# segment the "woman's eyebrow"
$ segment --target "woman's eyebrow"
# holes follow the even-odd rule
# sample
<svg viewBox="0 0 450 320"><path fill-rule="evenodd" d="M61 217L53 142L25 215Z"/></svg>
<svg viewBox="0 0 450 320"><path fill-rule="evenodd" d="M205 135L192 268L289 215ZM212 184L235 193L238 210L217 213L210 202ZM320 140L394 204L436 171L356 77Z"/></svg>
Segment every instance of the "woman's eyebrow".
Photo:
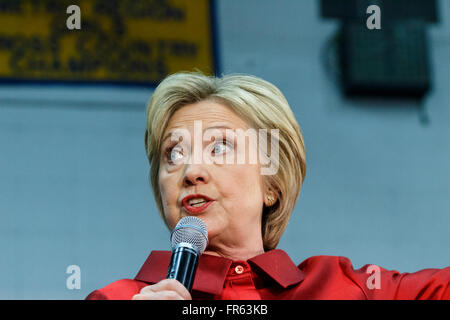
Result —
<svg viewBox="0 0 450 320"><path fill-rule="evenodd" d="M175 128L171 130L165 135L166 136L162 139L162 143L163 143L172 135L174 131L177 131L175 130L180 128Z"/></svg>
<svg viewBox="0 0 450 320"><path fill-rule="evenodd" d="M204 130L217 129L229 129L233 130L236 128L233 128L227 125L216 125L205 128ZM163 138L162 143L164 143L171 135L175 130L171 130L171 131L167 133L165 137ZM176 127L175 129L177 129Z"/></svg>
<svg viewBox="0 0 450 320"><path fill-rule="evenodd" d="M231 127L226 125L215 125L217 126L213 126L205 128L205 130L214 129L230 129L234 130L235 129Z"/></svg>

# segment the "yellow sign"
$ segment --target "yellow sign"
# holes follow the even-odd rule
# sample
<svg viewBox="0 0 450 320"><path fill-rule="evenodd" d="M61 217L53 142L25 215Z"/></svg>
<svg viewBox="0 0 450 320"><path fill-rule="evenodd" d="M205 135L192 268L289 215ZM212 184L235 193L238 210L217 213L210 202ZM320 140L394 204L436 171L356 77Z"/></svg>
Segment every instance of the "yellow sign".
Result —
<svg viewBox="0 0 450 320"><path fill-rule="evenodd" d="M155 84L167 75L179 71L190 71L198 69L208 74L215 74L214 29L212 16L214 0L24 0L0 0L0 81L37 81L102 82L144 84ZM69 28L72 20L79 18L79 29ZM67 9L74 5L79 7L79 13Z"/></svg>

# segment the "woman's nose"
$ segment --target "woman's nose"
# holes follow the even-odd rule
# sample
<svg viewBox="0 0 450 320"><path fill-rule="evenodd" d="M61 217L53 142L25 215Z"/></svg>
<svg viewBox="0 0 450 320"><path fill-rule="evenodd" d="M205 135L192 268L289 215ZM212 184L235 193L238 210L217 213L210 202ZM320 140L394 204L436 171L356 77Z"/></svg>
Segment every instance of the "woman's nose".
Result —
<svg viewBox="0 0 450 320"><path fill-rule="evenodd" d="M200 184L205 184L209 182L209 174L206 168L205 169L205 164L189 164L186 166L185 175L183 181L184 185L186 186L190 186Z"/></svg>

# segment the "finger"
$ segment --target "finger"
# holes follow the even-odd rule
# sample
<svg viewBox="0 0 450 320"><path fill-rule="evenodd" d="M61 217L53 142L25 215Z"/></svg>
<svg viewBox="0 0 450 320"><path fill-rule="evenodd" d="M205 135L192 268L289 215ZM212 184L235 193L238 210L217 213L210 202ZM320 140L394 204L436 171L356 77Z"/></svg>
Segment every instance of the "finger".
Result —
<svg viewBox="0 0 450 320"><path fill-rule="evenodd" d="M182 298L186 300L190 300L192 299L191 295L187 289L178 281L174 279L164 279L157 283L156 284L144 287L141 291L141 293L146 293L150 291L154 292L165 291L174 291L178 293Z"/></svg>
<svg viewBox="0 0 450 320"><path fill-rule="evenodd" d="M177 292L173 291L167 291L169 290L165 291L151 292L137 294L132 297L132 300L184 300L182 296L180 296Z"/></svg>
<svg viewBox="0 0 450 320"><path fill-rule="evenodd" d="M133 296L132 299L133 300L152 300L150 296L145 294L137 294Z"/></svg>
<svg viewBox="0 0 450 320"><path fill-rule="evenodd" d="M159 299L166 300L185 300L179 293L175 291L171 291L167 290L168 291L160 291L156 293Z"/></svg>

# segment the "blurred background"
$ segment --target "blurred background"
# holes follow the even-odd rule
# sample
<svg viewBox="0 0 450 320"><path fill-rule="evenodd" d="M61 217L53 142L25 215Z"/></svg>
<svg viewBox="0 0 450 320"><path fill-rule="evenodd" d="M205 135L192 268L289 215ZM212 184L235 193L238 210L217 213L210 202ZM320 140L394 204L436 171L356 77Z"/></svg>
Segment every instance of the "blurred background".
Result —
<svg viewBox="0 0 450 320"><path fill-rule="evenodd" d="M301 0L217 0L101 1L0 0L0 299L83 299L92 291L122 278L134 278L151 250L169 250L169 234L158 214L148 179L149 167L144 148L145 108L155 86L165 75L176 71L198 69L209 74L249 73L272 82L284 93L302 129L307 150L307 175L289 225L279 245L298 264L313 255L338 255L348 257L357 269L369 263L406 273L426 268L441 268L450 266L450 1ZM81 287L69 285L73 265L79 266ZM77 29L77 10L65 11L70 4L79 4L82 29Z"/></svg>

